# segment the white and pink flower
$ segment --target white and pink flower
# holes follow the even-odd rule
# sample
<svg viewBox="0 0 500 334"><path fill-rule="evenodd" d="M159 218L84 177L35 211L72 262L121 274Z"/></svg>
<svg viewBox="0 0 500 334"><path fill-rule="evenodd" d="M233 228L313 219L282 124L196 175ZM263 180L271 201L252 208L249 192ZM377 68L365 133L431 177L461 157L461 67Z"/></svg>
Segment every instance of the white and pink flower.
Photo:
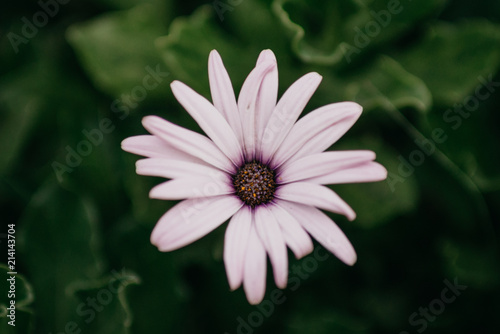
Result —
<svg viewBox="0 0 500 334"><path fill-rule="evenodd" d="M271 50L262 50L255 67L247 77L236 100L230 79L219 54L214 50L209 56L209 76L213 104L181 82L175 81L170 85L175 97L200 126L207 136L188 130L156 116L143 117L143 125L152 134L126 138L121 145L125 151L147 157L137 162L137 174L163 177L171 179L151 189L150 197L165 200L182 200L160 218L151 235L151 242L162 251L172 251L194 242L230 219L225 233L224 260L230 288L237 289L242 283L250 304L258 304L264 298L266 279L266 254L270 259L276 284L280 288L285 288L288 280L287 245L298 259L313 251L311 236L346 264L353 265L356 260L356 253L344 233L322 210L345 215L350 221L355 218L354 210L332 190L324 185L333 184L380 181L386 178L387 170L375 161L375 152L365 150L345 151L325 151L349 130L361 115L362 107L354 102L333 103L314 110L302 118L298 118L323 78L315 72L306 74L291 85L277 102L278 74L276 58Z"/></svg>

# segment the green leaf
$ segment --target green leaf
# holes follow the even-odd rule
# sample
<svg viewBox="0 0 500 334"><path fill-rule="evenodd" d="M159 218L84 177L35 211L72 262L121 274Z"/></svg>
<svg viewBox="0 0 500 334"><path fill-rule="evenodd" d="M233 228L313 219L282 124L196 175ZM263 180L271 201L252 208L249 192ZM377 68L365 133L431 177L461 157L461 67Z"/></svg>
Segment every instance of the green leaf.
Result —
<svg viewBox="0 0 500 334"><path fill-rule="evenodd" d="M355 75L352 82L347 88L347 99L356 101L362 105L365 110L373 109L377 107L388 108L387 103L398 109L409 107L424 112L428 111L432 104L432 96L424 82L417 77L405 70L399 63L387 56L381 56L360 74Z"/></svg>
<svg viewBox="0 0 500 334"><path fill-rule="evenodd" d="M445 267L448 277L458 277L469 284L474 285L474 289L492 290L499 287L500 278L499 259L495 244L488 244L484 243L480 246L471 244L469 239L467 243L447 238L443 240L440 245L440 253L445 263Z"/></svg>
<svg viewBox="0 0 500 334"><path fill-rule="evenodd" d="M69 321L79 321L76 315L77 299L68 294L67 288L72 282L95 278L102 272L101 257L99 253L100 234L96 227L97 220L94 205L88 200L84 199L72 192L64 190L51 182L47 182L36 192L24 213L18 233L18 247L28 274L31 279L37 298L36 311L40 321L40 327L44 332L52 331L61 332Z"/></svg>
<svg viewBox="0 0 500 334"><path fill-rule="evenodd" d="M33 333L34 317L30 307L34 299L33 290L31 286L24 276L19 274L14 275L8 274L11 270L9 270L8 266L2 263L0 266L1 277L0 286L0 290L2 293L0 296L0 328L2 333L9 334L17 333L22 334ZM11 298L9 295L11 292L15 294ZM15 301L15 305L11 305L11 300ZM13 288L11 291L11 283L14 282ZM9 281L12 277L13 281ZM14 317L9 317L10 314ZM15 307L14 311L11 310Z"/></svg>
<svg viewBox="0 0 500 334"><path fill-rule="evenodd" d="M227 60L235 61L242 52L228 40L224 33L214 22L214 15L211 7L207 6L203 6L198 9L189 17L181 17L177 18L173 21L167 36L162 37L157 40L157 46L167 67L177 79L186 83L201 94L207 97L209 96L208 67L208 57L211 50L216 49L221 55L227 68L238 68L231 65L236 63ZM233 81L243 82L243 77L235 80L231 72L229 72Z"/></svg>
<svg viewBox="0 0 500 334"><path fill-rule="evenodd" d="M423 80L433 95L433 99L437 104L451 107L455 103L461 103L464 98L473 91L476 86L483 80L497 72L500 62L500 29L498 25L482 20L471 20L454 25L440 22L431 26L423 40L404 52L392 56L408 71Z"/></svg>
<svg viewBox="0 0 500 334"><path fill-rule="evenodd" d="M108 94L124 99L123 94L127 95L133 101L128 105L133 106L145 98L162 97L169 91L164 74L156 78L150 74L159 68L164 73L161 59L154 45L154 41L157 37L166 34L165 24L169 19L163 15L164 9L149 5L141 5L126 11L122 11L104 15L93 20L71 26L67 32L67 39L74 48L84 67L98 88Z"/></svg>
<svg viewBox="0 0 500 334"><path fill-rule="evenodd" d="M350 204L355 211L357 216L355 223L366 228L371 228L389 222L398 216L412 211L416 208L419 192L417 183L414 175L407 177L403 177L398 173L398 169L401 163L398 158L399 154L378 138L372 135L365 135L353 140L342 141L342 144L333 146L335 150L342 150L365 149L374 151L377 155L376 161L383 165L388 171L389 174L387 179L383 181L369 183L336 185L332 187L346 202Z"/></svg>
<svg viewBox="0 0 500 334"><path fill-rule="evenodd" d="M328 65L337 65L344 62L349 63L363 53L397 38L412 28L416 22L434 13L441 8L446 1L442 0L437 1L429 0L414 2L407 2L379 0L375 1L333 1L279 0L274 0L272 7L274 12L291 37L291 45L294 52L303 62Z"/></svg>
<svg viewBox="0 0 500 334"><path fill-rule="evenodd" d="M123 334L130 333L130 328L132 324L132 317L127 300L127 295L126 291L129 285L141 283L139 277L123 268L121 272L113 270L110 276L99 280L91 281L77 282L70 287L73 293L77 295L81 302L77 306L77 314L81 316L83 320L80 326L84 333L100 333L105 334L110 333Z"/></svg>

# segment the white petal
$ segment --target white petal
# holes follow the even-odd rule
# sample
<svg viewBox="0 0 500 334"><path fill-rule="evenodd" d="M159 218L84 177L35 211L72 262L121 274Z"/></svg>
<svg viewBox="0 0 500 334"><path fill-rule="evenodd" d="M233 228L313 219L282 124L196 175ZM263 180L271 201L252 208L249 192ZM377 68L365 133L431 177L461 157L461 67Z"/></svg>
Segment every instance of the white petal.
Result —
<svg viewBox="0 0 500 334"><path fill-rule="evenodd" d="M226 156L236 165L240 165L243 160L242 149L232 129L220 112L205 98L180 81L175 81L171 83L171 88L176 98L179 102L193 118L201 128L213 141Z"/></svg>
<svg viewBox="0 0 500 334"><path fill-rule="evenodd" d="M212 50L209 57L209 77L210 87L213 103L216 109L222 114L233 130L241 147L243 147L243 133L242 126L234 92L230 79L219 54L216 50Z"/></svg>
<svg viewBox="0 0 500 334"><path fill-rule="evenodd" d="M262 136L261 146L262 162L266 164L268 163L296 121L323 78L318 74L312 71L300 78L291 85L283 95L277 104L267 124Z"/></svg>
<svg viewBox="0 0 500 334"><path fill-rule="evenodd" d="M331 151L310 155L297 160L292 161L283 165L281 169L282 170L277 176L278 183L287 183L325 175L354 166L374 160L376 156L374 152L366 150L357 150L355 151Z"/></svg>
<svg viewBox="0 0 500 334"><path fill-rule="evenodd" d="M301 203L344 215L351 221L355 219L356 215L350 206L344 201L332 190L322 185L305 182L295 182L279 186L276 190L275 195L277 198L294 202Z"/></svg>
<svg viewBox="0 0 500 334"><path fill-rule="evenodd" d="M153 135L140 135L127 138L122 141L121 146L123 150L135 154L152 158L165 158L183 161L199 163L203 161L189 154L175 148L163 140Z"/></svg>
<svg viewBox="0 0 500 334"><path fill-rule="evenodd" d="M259 93L266 75L276 67L276 62L266 60L258 64L251 72L246 79L241 89L238 101L238 107L240 114L244 136L245 156L248 162L249 161L255 158L256 142L256 121L259 105L260 107L259 97Z"/></svg>
<svg viewBox="0 0 500 334"><path fill-rule="evenodd" d="M279 224L285 241L288 246L292 251L297 259L299 259L313 251L313 242L309 236L293 216L287 211L280 206L281 200L276 200L276 205L270 205L269 207Z"/></svg>
<svg viewBox="0 0 500 334"><path fill-rule="evenodd" d="M257 232L269 256L273 269L274 276L277 287L284 289L286 287L288 278L288 260L286 246L280 227L276 219L271 212L266 206L259 206L255 208L255 223Z"/></svg>
<svg viewBox="0 0 500 334"><path fill-rule="evenodd" d="M233 196L220 196L195 199L188 199L181 202L176 205L164 214L160 219L153 230L151 237L151 243L157 246L160 251L171 251L180 248L197 240L212 231L233 215L242 206L242 202Z"/></svg>
<svg viewBox="0 0 500 334"><path fill-rule="evenodd" d="M225 179L224 176L226 173L214 167L203 162L197 163L161 158L149 158L136 161L136 170L137 174L142 175L162 177L171 179L176 178L189 177L194 175L203 176L209 176L215 179Z"/></svg>
<svg viewBox="0 0 500 334"><path fill-rule="evenodd" d="M355 263L357 258L356 253L352 245L340 228L326 215L319 210L310 206L283 201L279 203L291 213L290 214L294 216L302 226L305 229L321 244L346 264L351 265Z"/></svg>
<svg viewBox="0 0 500 334"><path fill-rule="evenodd" d="M362 164L353 167L341 170L328 174L308 179L307 182L322 184L337 184L352 183L373 182L385 180L387 177L387 170L383 166L378 163L374 162L370 162Z"/></svg>
<svg viewBox="0 0 500 334"><path fill-rule="evenodd" d="M267 124L277 103L278 89L278 69L276 65L272 70L267 73L262 83L258 98L257 111L255 117L256 141L256 148L260 148L262 143L262 137ZM274 54L271 50L262 50L257 61L257 65L269 61L276 63L276 58ZM256 152L257 159L261 159L260 152Z"/></svg>
<svg viewBox="0 0 500 334"><path fill-rule="evenodd" d="M196 176L189 177L176 179L164 182L152 188L149 194L150 198L166 200L180 200L188 198L192 198L209 197L221 195L225 195L234 193L234 189L229 180L223 181L211 178L212 177Z"/></svg>
<svg viewBox="0 0 500 334"><path fill-rule="evenodd" d="M266 274L267 270L266 255L265 249L260 240L255 229L255 224L252 224L248 239L248 246L245 258L244 269L244 279L243 283L246 296L250 304L255 305L260 303L264 298L266 283Z"/></svg>
<svg viewBox="0 0 500 334"><path fill-rule="evenodd" d="M244 266L250 230L252 223L252 213L248 206L243 206L231 219L226 230L224 244L224 262L229 283L231 290L237 289L241 284L243 280Z"/></svg>
<svg viewBox="0 0 500 334"><path fill-rule="evenodd" d="M151 133L159 137L177 149L181 151L196 157L216 167L231 173L235 172L236 169L234 165L225 154L221 152L219 148L208 138L195 132L183 128L156 116L147 116L143 118L143 126Z"/></svg>
<svg viewBox="0 0 500 334"><path fill-rule="evenodd" d="M273 157L271 165L276 168L289 159L297 159L306 155L322 152L330 146L347 132L357 120L361 114L362 108L359 104L352 102L342 102L324 106L313 111L297 121L286 138L277 150Z"/></svg>

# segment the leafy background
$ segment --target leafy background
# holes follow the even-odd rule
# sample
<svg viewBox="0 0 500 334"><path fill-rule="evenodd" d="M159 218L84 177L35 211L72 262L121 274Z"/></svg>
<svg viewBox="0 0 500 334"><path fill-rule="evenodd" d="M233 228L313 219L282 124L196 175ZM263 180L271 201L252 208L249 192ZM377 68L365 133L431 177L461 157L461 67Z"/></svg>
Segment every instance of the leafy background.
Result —
<svg viewBox="0 0 500 334"><path fill-rule="evenodd" d="M499 325L500 270L497 244L500 216L499 85L491 85L489 97L480 99L470 112L460 114L448 109L472 101L483 79L500 83L500 4L497 0L457 1L433 0L401 0L400 9L380 31L371 30L368 42L353 53L346 53L376 20L374 15L390 6L387 0L308 1L304 0L222 0L210 1L148 0L75 0L59 5L54 15L29 38L13 47L12 33L22 38L23 26L43 7L35 1L13 1L2 4L0 31L0 194L2 215L1 260L7 264L7 224L16 224L17 311L15 328L6 324L7 280L0 280L0 333L422 333L495 333ZM354 222L332 215L354 244L360 258L354 267L347 267L331 256L300 280L300 286L284 290L285 301L261 317L263 308L248 305L242 290L229 292L222 260L224 226L197 242L173 253L161 253L149 243L149 235L158 218L174 203L148 199L148 191L159 179L135 176L134 163L137 157L120 150L120 141L129 136L146 133L139 122L144 115L155 114L192 129L200 130L174 99L168 83L178 78L209 98L207 62L209 50L220 51L237 92L261 50L269 47L277 54L280 76L280 95L298 76L317 70L325 78L305 111L336 101L353 100L365 106L362 118L333 149L372 149L390 172L389 182L334 187L359 214ZM409 322L409 316L440 298L446 279L468 287L425 327ZM86 139L84 132L98 128L103 119L109 119L109 129L85 157L57 178L54 162L66 165L67 153ZM401 164L421 150L416 143L431 139L436 128L447 138L410 171ZM136 95L149 69L167 73L143 98ZM269 276L266 300L277 289ZM290 257L290 267L303 266L305 261ZM3 278L9 269L0 264Z"/></svg>

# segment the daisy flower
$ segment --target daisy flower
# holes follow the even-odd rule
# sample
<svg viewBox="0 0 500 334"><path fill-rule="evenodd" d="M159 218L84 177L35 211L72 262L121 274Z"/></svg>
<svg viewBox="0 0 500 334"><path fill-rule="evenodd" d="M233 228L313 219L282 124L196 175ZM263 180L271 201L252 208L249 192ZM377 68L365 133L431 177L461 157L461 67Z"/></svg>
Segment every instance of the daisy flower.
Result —
<svg viewBox="0 0 500 334"><path fill-rule="evenodd" d="M161 216L152 233L150 241L162 251L173 251L194 242L230 219L225 234L223 257L230 288L234 290L242 284L248 300L251 304L259 304L265 295L267 255L272 265L275 282L279 288L285 288L288 280L288 264L287 245L298 259L313 251L312 237L346 264L353 265L356 260L356 253L344 233L322 210L344 215L351 221L356 217L353 209L332 190L324 185L347 183L380 181L386 178L387 170L375 161L375 152L365 150L345 151L325 151L343 135L357 121L363 108L355 102L333 103L317 109L298 119L301 113L323 78L317 73L308 73L292 84L277 102L278 75L276 58L271 50L262 51L254 68L245 80L237 100L228 74L218 53L214 50L209 55L209 80L213 104L180 81L172 81L171 88L177 100L200 126L207 136L181 127L156 116L145 116L142 124L152 134L129 137L122 142L123 150L148 158L137 161L137 174L162 177L169 180L154 187L149 194L151 198L166 200L183 200Z"/></svg>

